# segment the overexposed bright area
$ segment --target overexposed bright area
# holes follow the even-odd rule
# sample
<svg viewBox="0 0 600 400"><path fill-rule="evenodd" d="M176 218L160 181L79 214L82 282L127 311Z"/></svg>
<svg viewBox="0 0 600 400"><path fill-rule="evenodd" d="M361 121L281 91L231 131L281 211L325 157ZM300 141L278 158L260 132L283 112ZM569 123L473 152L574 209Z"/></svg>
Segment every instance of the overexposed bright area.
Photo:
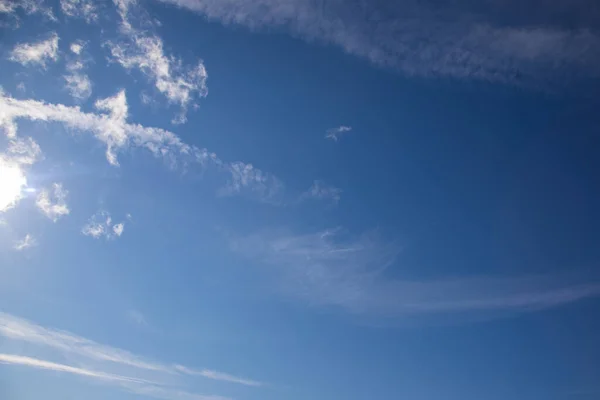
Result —
<svg viewBox="0 0 600 400"><path fill-rule="evenodd" d="M26 178L21 168L17 165L5 162L4 160L0 159L0 212L4 211L14 206L21 197L22 190L27 184Z"/></svg>

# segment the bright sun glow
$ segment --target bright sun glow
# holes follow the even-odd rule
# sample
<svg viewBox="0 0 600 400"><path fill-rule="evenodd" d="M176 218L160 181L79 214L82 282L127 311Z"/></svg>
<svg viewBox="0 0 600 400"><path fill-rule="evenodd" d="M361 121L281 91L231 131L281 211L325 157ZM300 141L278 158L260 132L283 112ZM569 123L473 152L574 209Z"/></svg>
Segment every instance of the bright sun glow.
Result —
<svg viewBox="0 0 600 400"><path fill-rule="evenodd" d="M4 211L9 208L15 205L17 201L21 198L21 194L22 188L26 186L27 182L23 173L18 166L5 163L0 159L0 212Z"/></svg>

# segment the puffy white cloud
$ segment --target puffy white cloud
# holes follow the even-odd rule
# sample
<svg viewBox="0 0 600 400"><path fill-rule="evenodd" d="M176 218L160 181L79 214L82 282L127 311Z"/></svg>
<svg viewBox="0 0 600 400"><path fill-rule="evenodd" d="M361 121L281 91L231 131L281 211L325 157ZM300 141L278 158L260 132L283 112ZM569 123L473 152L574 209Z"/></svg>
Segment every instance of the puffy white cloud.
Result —
<svg viewBox="0 0 600 400"><path fill-rule="evenodd" d="M22 43L17 45L12 51L9 60L25 65L35 64L45 68L48 61L58 61L58 44L59 38L57 34L53 32L47 39L32 43Z"/></svg>
<svg viewBox="0 0 600 400"><path fill-rule="evenodd" d="M38 243L36 241L30 234L26 234L24 238L15 242L14 246L14 250L21 251L34 246Z"/></svg>
<svg viewBox="0 0 600 400"><path fill-rule="evenodd" d="M113 239L121 236L124 230L124 222L113 224L113 221L110 215L107 211L101 210L92 216L82 229L82 233L87 236L90 236L97 239L102 237L106 239Z"/></svg>
<svg viewBox="0 0 600 400"><path fill-rule="evenodd" d="M98 17L98 12L97 8L95 4L92 0L60 0L60 5L62 12L66 15L70 17L74 17L84 19L86 22L91 23L97 21Z"/></svg>
<svg viewBox="0 0 600 400"><path fill-rule="evenodd" d="M335 128L328 129L326 133L325 138L332 140L337 142L344 134L350 132L352 129L352 127L343 125Z"/></svg>
<svg viewBox="0 0 600 400"><path fill-rule="evenodd" d="M36 199L36 206L44 215L54 222L57 222L62 217L68 215L70 211L66 202L67 192L60 183L53 183L50 190L45 189L41 190Z"/></svg>
<svg viewBox="0 0 600 400"><path fill-rule="evenodd" d="M70 44L70 51L74 54L66 65L67 73L64 77L66 83L66 87L72 97L78 100L84 100L90 97L92 90L92 83L88 76L84 71L86 62L85 64L82 54L85 44L80 41Z"/></svg>

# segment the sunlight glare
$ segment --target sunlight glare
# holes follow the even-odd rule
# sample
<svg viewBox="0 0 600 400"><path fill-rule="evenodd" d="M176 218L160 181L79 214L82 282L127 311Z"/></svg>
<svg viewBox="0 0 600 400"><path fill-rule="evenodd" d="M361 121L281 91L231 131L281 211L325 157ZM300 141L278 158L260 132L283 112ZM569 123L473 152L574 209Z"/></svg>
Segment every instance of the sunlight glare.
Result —
<svg viewBox="0 0 600 400"><path fill-rule="evenodd" d="M27 182L25 177L21 169L17 165L5 163L0 158L0 212L4 211L14 206L21 197L22 188L26 186Z"/></svg>

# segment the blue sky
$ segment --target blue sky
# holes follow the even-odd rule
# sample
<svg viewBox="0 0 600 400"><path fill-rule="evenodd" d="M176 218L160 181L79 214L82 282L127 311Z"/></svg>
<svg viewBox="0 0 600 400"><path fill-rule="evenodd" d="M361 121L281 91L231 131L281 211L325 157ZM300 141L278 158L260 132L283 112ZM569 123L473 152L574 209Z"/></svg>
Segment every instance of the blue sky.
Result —
<svg viewBox="0 0 600 400"><path fill-rule="evenodd" d="M322 399L497 400L511 399L586 400L600 397L600 349L597 342L600 285L599 162L600 12L591 0L560 3L549 0L469 2L320 0L154 0L74 1L0 0L0 399L112 399L217 400Z"/></svg>

